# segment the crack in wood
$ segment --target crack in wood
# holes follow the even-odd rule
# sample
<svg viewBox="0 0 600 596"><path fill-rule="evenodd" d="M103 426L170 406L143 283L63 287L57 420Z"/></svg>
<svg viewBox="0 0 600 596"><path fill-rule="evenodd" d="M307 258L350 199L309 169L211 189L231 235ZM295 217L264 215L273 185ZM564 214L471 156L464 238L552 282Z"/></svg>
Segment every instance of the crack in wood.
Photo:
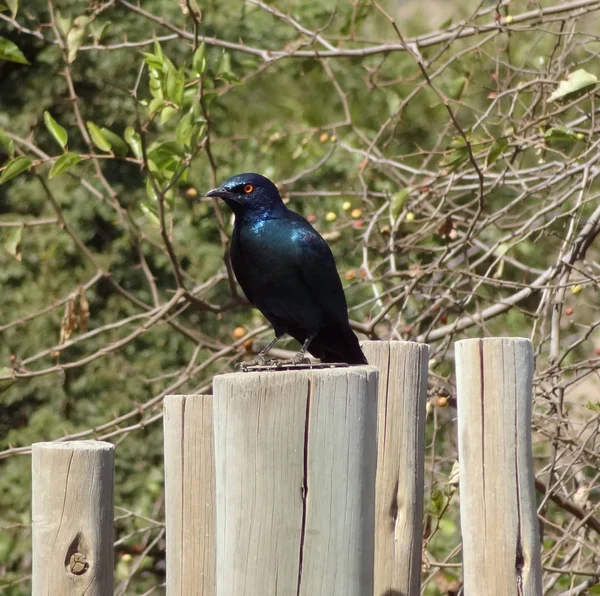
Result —
<svg viewBox="0 0 600 596"><path fill-rule="evenodd" d="M304 556L304 551L306 532L307 506L308 492L308 470L310 418L310 413L312 393L312 380L308 379L305 420L304 437L303 470L303 478L301 490L302 506L302 512L301 531L299 553L297 586L296 595L300 596L301 592L301 586Z"/></svg>

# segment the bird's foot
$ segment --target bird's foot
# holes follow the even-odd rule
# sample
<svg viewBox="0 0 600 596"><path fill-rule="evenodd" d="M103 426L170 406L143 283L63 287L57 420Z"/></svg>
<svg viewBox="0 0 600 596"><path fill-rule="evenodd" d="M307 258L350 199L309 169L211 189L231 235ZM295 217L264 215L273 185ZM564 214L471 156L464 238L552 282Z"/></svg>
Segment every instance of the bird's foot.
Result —
<svg viewBox="0 0 600 596"><path fill-rule="evenodd" d="M253 360L245 361L240 362L235 365L235 370L244 372L253 367L267 367L276 365L279 362L276 360L270 359L263 355L259 354L257 358Z"/></svg>
<svg viewBox="0 0 600 596"><path fill-rule="evenodd" d="M299 353L287 360L280 361L280 365L291 364L293 365L310 364L311 362L310 358L306 357L304 353Z"/></svg>

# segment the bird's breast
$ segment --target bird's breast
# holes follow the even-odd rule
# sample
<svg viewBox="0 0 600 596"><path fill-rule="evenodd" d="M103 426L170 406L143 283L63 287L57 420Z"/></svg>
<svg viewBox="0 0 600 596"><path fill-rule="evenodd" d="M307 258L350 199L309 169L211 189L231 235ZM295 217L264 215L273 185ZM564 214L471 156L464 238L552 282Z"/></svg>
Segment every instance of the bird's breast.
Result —
<svg viewBox="0 0 600 596"><path fill-rule="evenodd" d="M266 296L270 294L275 301L280 298L282 294L297 293L301 291L302 281L296 266L298 259L297 251L299 247L292 237L293 230L276 220L256 221L242 226L237 235L237 241L232 246L232 262L237 277L244 279L250 288L255 301L259 301L258 295Z"/></svg>
<svg viewBox="0 0 600 596"><path fill-rule="evenodd" d="M265 266L288 262L295 243L292 231L283 226L277 224L278 220L260 220L243 227L239 236L239 248L243 255L244 260Z"/></svg>

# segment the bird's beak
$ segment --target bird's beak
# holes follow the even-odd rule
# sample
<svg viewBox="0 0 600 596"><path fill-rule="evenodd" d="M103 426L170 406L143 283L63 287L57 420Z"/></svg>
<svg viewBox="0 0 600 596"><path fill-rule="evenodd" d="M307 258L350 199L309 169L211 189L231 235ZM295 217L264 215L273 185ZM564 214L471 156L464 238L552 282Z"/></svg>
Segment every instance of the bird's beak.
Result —
<svg viewBox="0 0 600 596"><path fill-rule="evenodd" d="M225 200L228 199L234 199L236 195L225 189L220 187L208 191L205 195L207 197L215 197L220 198Z"/></svg>

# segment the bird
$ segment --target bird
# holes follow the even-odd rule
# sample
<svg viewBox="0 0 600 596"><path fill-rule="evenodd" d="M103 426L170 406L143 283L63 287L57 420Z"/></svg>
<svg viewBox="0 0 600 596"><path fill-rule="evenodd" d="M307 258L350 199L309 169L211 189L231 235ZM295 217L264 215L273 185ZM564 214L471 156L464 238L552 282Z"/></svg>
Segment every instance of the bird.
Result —
<svg viewBox="0 0 600 596"><path fill-rule="evenodd" d="M221 198L234 213L234 224L230 248L230 259L234 274L246 297L265 317L273 328L276 337L258 353L258 364L268 364L267 354L284 334L288 334L298 341L303 348L291 359L294 364L304 362L307 351L323 363L368 364L357 337L350 327L346 299L331 249L323 238L308 221L285 205L275 184L266 177L256 173L242 173L229 178L218 187L207 192L205 196Z"/></svg>

